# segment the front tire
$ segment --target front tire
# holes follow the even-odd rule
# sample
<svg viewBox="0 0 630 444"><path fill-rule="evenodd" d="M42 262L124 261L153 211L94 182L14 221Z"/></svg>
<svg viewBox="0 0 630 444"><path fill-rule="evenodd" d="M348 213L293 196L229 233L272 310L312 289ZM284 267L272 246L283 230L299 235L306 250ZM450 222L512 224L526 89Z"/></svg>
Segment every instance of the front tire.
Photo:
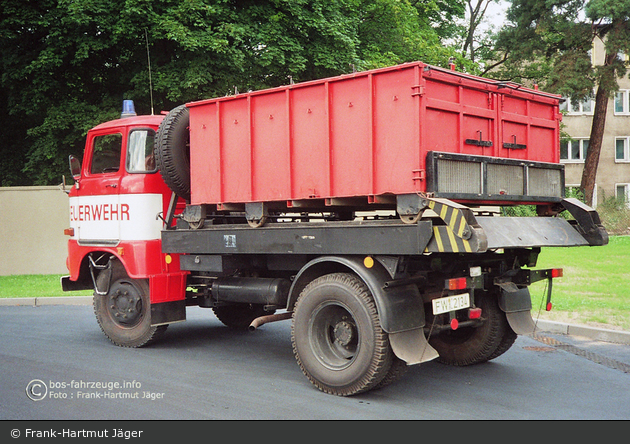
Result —
<svg viewBox="0 0 630 444"><path fill-rule="evenodd" d="M124 268L119 262L115 261L109 266L113 267L110 281L107 283L108 273L101 272L97 279L97 288L109 288L106 295L94 294L93 305L96 318L101 329L111 342L119 346L137 348L152 343L161 338L168 325L158 326L151 326L151 309L148 279L133 279L129 278Z"/></svg>
<svg viewBox="0 0 630 444"><path fill-rule="evenodd" d="M390 346L387 333L382 330L373 297L364 283L356 275L344 273L334 273L317 278L304 288L299 297L294 308L292 328L292 341L294 353L299 366L310 381L323 392L341 396L350 396L375 388L387 375L392 365L393 353Z"/></svg>

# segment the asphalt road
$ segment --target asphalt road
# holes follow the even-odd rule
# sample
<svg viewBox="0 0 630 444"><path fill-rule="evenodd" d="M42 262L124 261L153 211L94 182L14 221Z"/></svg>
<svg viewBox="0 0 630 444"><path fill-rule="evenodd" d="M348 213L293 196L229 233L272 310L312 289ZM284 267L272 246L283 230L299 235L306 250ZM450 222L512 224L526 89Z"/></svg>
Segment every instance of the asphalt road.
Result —
<svg viewBox="0 0 630 444"><path fill-rule="evenodd" d="M208 309L189 307L188 321L169 326L164 341L140 350L113 346L101 332L89 306L1 306L0 314L0 420L322 420L535 420L630 419L630 345L604 343L570 336L543 333L535 337L520 337L507 353L491 362L464 368L451 367L432 362L411 367L403 379L383 389L348 398L326 395L312 386L301 372L292 355L289 320L265 325L254 332L235 332L223 326Z"/></svg>

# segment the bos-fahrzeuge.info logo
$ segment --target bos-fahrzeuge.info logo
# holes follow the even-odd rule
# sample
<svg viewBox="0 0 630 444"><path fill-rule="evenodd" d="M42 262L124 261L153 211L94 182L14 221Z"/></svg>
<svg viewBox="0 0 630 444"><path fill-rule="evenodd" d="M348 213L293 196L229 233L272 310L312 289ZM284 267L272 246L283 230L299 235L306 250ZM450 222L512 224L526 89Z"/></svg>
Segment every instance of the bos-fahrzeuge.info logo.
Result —
<svg viewBox="0 0 630 444"><path fill-rule="evenodd" d="M45 382L39 379L33 379L26 385L26 394L28 398L34 401L41 401L45 399L138 399L156 400L164 398L164 393L142 390L142 384L138 381L134 380L130 381L110 381L112 382L75 380L67 381L51 381Z"/></svg>

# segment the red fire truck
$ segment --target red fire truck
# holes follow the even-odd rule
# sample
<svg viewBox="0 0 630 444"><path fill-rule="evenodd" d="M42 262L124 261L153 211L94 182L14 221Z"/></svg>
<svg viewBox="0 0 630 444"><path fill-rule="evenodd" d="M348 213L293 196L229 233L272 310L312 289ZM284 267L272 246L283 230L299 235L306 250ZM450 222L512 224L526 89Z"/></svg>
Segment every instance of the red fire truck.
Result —
<svg viewBox="0 0 630 444"><path fill-rule="evenodd" d="M562 276L562 269L534 269L542 247L605 245L609 239L595 211L577 200L564 197L564 168L559 162L559 97L512 83L490 80L417 62L185 104L159 116L137 116L126 102L121 119L99 125L88 132L83 162L71 156L70 165L75 182L70 192L69 275L61 280L64 290L94 288L94 308L100 328L115 345L141 347L159 339L170 323L186 320L186 306L208 307L227 327L255 329L268 322L290 319L295 358L308 379L321 390L344 397L383 386L399 378L408 366L434 359L449 365L470 365L497 358L511 347L518 335L534 331L529 284L548 279L547 308L551 309L552 278ZM496 214L496 206L536 205L538 217L503 217Z"/></svg>

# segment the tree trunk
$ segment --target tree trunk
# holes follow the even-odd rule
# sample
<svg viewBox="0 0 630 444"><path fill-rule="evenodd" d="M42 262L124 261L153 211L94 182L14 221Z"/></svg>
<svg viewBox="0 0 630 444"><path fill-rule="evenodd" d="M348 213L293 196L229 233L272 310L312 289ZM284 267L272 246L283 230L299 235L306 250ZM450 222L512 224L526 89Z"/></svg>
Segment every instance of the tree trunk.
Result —
<svg viewBox="0 0 630 444"><path fill-rule="evenodd" d="M591 132L580 187L584 195L585 203L591 207L593 204L595 182L603 138L608 100L608 94L600 83L597 90Z"/></svg>
<svg viewBox="0 0 630 444"><path fill-rule="evenodd" d="M608 102L611 93L605 85L613 84L607 79L600 79L596 94L594 111L589 143L582 176L580 188L584 195L585 203L590 206L593 206L594 193L594 189L596 181L596 177L602 145L606 119ZM610 65L617 55L606 53L604 65ZM610 75L614 76L614 71L608 69L604 75Z"/></svg>

